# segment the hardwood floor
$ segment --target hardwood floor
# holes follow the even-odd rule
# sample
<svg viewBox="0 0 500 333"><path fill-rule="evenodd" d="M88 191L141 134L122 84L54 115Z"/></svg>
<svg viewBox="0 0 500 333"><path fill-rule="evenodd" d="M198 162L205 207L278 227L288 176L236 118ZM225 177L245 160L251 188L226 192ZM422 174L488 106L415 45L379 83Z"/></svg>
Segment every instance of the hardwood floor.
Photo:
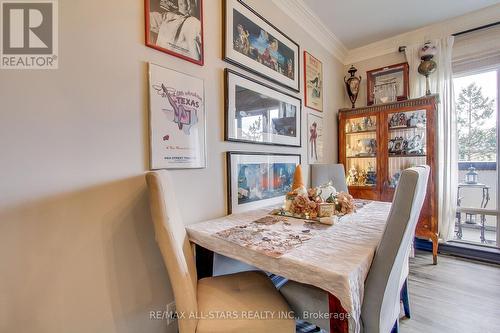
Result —
<svg viewBox="0 0 500 333"><path fill-rule="evenodd" d="M409 284L411 311L412 319L401 319L400 324L400 333L430 333L434 332L447 333L495 333L500 332L500 266L487 265L449 256L440 255L436 266L432 265L432 255L427 252L417 252L416 257L411 259Z"/></svg>

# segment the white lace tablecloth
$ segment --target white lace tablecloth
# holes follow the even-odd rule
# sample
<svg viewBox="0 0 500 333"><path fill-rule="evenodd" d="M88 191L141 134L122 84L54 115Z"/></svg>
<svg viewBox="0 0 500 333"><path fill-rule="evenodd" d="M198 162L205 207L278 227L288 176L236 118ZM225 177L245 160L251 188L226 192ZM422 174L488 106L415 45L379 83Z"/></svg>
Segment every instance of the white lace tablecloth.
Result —
<svg viewBox="0 0 500 333"><path fill-rule="evenodd" d="M342 217L336 224L314 235L313 239L277 258L272 257L229 241L216 237L214 233L239 225L246 224L267 215L270 211L269 207L242 213L234 214L221 218L185 226L191 241L214 252L236 259L269 272L283 276L291 280L312 285L327 291L339 299L343 307L351 316L349 323L349 330L356 333L360 331L360 318L364 289L364 282L370 267L377 246L381 238L390 209L391 204L382 202L371 202L353 214Z"/></svg>

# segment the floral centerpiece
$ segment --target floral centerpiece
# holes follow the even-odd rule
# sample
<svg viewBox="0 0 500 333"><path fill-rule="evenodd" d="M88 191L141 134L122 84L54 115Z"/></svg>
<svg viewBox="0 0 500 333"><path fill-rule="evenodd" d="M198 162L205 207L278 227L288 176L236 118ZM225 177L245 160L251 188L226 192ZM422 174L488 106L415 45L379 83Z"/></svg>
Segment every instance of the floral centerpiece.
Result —
<svg viewBox="0 0 500 333"><path fill-rule="evenodd" d="M301 166L298 164L294 176L294 182L291 190L286 196L285 203L281 210L280 214L311 220L316 220L323 223L332 224L334 216L341 216L355 212L355 204L352 196L344 192L337 192L330 182L319 187L306 189L303 183Z"/></svg>

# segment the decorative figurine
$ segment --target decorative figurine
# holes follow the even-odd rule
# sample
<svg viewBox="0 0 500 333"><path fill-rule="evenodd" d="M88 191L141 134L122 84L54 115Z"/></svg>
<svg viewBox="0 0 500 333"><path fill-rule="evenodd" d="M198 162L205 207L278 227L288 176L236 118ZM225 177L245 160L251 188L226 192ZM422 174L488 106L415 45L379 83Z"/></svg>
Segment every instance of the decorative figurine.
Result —
<svg viewBox="0 0 500 333"><path fill-rule="evenodd" d="M424 155L424 146L422 137L418 134L415 134L412 139L408 139L408 142L406 152L408 154Z"/></svg>
<svg viewBox="0 0 500 333"><path fill-rule="evenodd" d="M366 184L369 185L375 185L376 183L376 172L373 167L371 163L369 161L369 165L366 174Z"/></svg>
<svg viewBox="0 0 500 333"><path fill-rule="evenodd" d="M389 186L393 188L395 188L397 185L399 181L400 176L400 172L398 171L392 176L389 182Z"/></svg>
<svg viewBox="0 0 500 333"><path fill-rule="evenodd" d="M392 128L402 128L407 127L407 118L405 113L396 113L392 115L390 120L389 123L389 127Z"/></svg>
<svg viewBox="0 0 500 333"><path fill-rule="evenodd" d="M348 71L350 75L350 77L348 78L344 77L344 80L349 98L352 104L352 108L355 108L355 103L357 99L359 91L360 85L362 79L361 76L357 77L356 78L355 74L358 70L353 66L352 65Z"/></svg>
<svg viewBox="0 0 500 333"><path fill-rule="evenodd" d="M353 166L349 169L347 178L346 180L349 185L356 185L358 182L358 173L357 169Z"/></svg>
<svg viewBox="0 0 500 333"><path fill-rule="evenodd" d="M430 88L429 75L435 72L437 68L437 65L433 58L437 53L437 48L428 40L420 50L419 54L422 61L418 68L418 72L426 77L426 95L431 95Z"/></svg>

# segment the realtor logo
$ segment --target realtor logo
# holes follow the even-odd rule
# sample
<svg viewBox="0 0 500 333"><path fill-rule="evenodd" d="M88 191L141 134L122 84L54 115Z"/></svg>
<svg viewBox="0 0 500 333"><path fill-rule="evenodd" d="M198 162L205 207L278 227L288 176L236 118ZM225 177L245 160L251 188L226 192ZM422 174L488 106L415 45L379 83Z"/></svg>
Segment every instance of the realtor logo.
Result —
<svg viewBox="0 0 500 333"><path fill-rule="evenodd" d="M0 1L1 35L0 68L5 69L57 69L58 65L57 12L57 0L23 1L11 1Z"/></svg>

